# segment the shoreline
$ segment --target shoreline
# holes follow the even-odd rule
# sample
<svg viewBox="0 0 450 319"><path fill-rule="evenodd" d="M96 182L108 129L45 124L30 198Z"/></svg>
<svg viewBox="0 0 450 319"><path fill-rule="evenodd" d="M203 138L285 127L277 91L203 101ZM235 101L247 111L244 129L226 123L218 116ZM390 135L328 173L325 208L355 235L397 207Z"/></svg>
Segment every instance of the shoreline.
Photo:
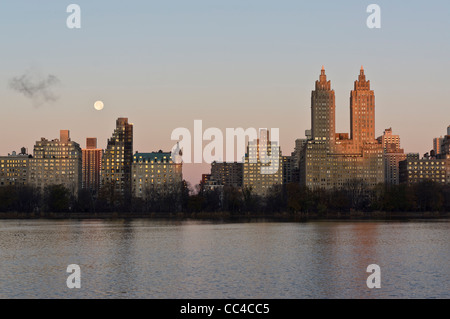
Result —
<svg viewBox="0 0 450 319"><path fill-rule="evenodd" d="M221 212L211 213L120 213L114 212L96 213L12 213L0 213L0 220L14 220L12 219L27 220L52 219L59 220L78 220L83 219L90 220L112 220L135 219L166 220L182 221L186 220L241 221L263 220L285 222L327 221L343 221L347 220L356 221L371 221L394 220L402 221L415 220L427 220L450 219L450 212L441 213L431 212L410 212L406 213L396 212L369 212L335 213L322 214L312 213L304 213L248 214L234 214Z"/></svg>

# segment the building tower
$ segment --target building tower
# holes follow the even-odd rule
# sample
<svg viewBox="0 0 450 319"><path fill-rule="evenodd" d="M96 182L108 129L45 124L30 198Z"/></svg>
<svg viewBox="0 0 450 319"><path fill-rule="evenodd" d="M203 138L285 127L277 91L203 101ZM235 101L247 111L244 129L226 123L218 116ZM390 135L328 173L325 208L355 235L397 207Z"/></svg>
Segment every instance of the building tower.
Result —
<svg viewBox="0 0 450 319"><path fill-rule="evenodd" d="M101 172L101 181L102 187L106 187L111 188L110 193L127 197L131 195L131 180L133 156L133 124L128 124L128 118L118 118L116 122L116 127L111 137L107 142L107 147L102 158Z"/></svg>
<svg viewBox="0 0 450 319"><path fill-rule="evenodd" d="M370 80L366 81L363 67L361 67L359 78L354 83L354 90L351 91L350 99L351 133L351 138L355 146L358 148L366 143L373 143L375 139L375 98L373 90L370 90Z"/></svg>
<svg viewBox="0 0 450 319"><path fill-rule="evenodd" d="M247 153L244 158L243 173L243 178L242 183L244 188L252 189L253 193L261 196L266 195L272 186L277 185L282 185L283 181L283 164L282 153L277 141L270 141L270 132L266 129L260 129L260 138L248 142Z"/></svg>
<svg viewBox="0 0 450 319"><path fill-rule="evenodd" d="M331 81L327 81L327 79L324 66L322 66L321 74L319 80L315 82L315 89L312 93L311 98L311 109L312 137L313 140L325 142L329 149L333 144L335 133L335 94L334 90L331 90Z"/></svg>
<svg viewBox="0 0 450 319"><path fill-rule="evenodd" d="M100 188L101 163L103 150L97 148L97 138L86 138L86 148L82 150L83 157L82 170L83 179L82 182L82 188L87 189L96 194L97 194Z"/></svg>

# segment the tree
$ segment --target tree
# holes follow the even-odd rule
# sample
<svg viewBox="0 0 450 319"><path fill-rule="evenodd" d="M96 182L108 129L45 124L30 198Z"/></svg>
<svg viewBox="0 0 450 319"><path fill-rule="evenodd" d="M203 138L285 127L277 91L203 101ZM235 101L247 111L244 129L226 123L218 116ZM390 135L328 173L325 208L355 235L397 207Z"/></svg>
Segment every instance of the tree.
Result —
<svg viewBox="0 0 450 319"><path fill-rule="evenodd" d="M44 201L47 212L66 212L70 210L70 193L68 189L62 185L50 185L45 188L44 193Z"/></svg>

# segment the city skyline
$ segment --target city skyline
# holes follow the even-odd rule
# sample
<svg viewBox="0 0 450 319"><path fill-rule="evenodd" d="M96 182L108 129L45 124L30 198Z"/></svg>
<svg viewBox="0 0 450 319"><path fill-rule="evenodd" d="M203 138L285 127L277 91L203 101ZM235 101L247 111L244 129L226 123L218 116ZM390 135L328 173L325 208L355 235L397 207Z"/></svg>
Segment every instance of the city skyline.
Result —
<svg viewBox="0 0 450 319"><path fill-rule="evenodd" d="M353 1L345 3L324 2L320 4L289 1L276 5L267 1L230 1L225 4L193 1L188 4L178 1L174 4L138 1L132 9L115 0L107 4L78 1L82 11L82 29L67 30L65 5L57 6L50 1L23 4L5 3L0 4L0 24L5 40L0 81L0 99L5 115L0 118L0 154L5 155L24 146L31 151L33 142L62 128L70 129L73 140L82 144L86 137L98 137L99 148L104 148L117 117L128 117L136 126L134 149L143 152L170 149L175 143L169 139L171 131L178 127L192 128L194 119L202 119L208 127L280 127L280 145L284 155L289 155L297 138L303 138L305 130L310 128L310 92L321 65L325 66L336 93L336 131L349 133L348 96L357 71L363 65L377 95L376 138L391 126L401 138L405 153L416 152L423 154L433 148L432 139L443 135L450 117L446 86L450 63L447 58L450 46L441 36L449 30L446 13L450 5L447 1L436 1L431 4L415 1L409 2L407 8L403 4L378 1L382 11L382 27L378 30L368 29L365 24L367 3ZM9 81L30 69L37 73L54 75L61 81L55 88L55 101L36 106L28 99L9 88ZM209 173L209 164L184 166L184 175L189 181L199 183L202 173ZM106 103L103 111L96 111L92 106L97 99Z"/></svg>
<svg viewBox="0 0 450 319"><path fill-rule="evenodd" d="M320 140L324 139L336 141L330 145L332 153L350 152L349 155L352 153L359 153L358 140L362 137L367 136L369 144L377 144L380 146L371 146L371 148L376 147L380 152L382 147L386 153L397 152L393 149L387 151L383 141L384 135L377 136L377 139L373 138L377 135L375 132L375 97L372 89L370 91L370 80L366 80L364 70L364 66L361 66L358 78L354 83L354 90L361 90L370 93L367 98L364 92L361 99L361 94L357 94L358 91L351 91L350 106L350 123L351 121L350 133L336 133L335 104L335 91L327 78L325 67L322 65L321 73L318 81L316 81L316 89L322 90L325 95L320 95L316 97L317 93L313 89L312 94L312 98L311 129L305 130L306 140L304 137L300 138L300 137L295 140L295 151L291 155L293 158L298 157L303 157L307 155L300 156L297 149L297 142L300 141L304 143L309 140L311 142L318 139L317 135L325 137L319 137ZM116 121L116 128L112 137L107 140L108 147L102 148L98 148L98 150L107 153L110 148L110 143L116 143L116 139L118 136L116 132L122 132L122 128L120 128L125 122L125 125L131 127L131 138L128 157L132 155L131 150L136 154L141 153L134 148L133 142L134 138L132 133L134 124L132 123L128 124L128 118L118 118ZM205 168L200 172L201 176L198 180L196 176L193 180L191 174L186 174L190 177L184 179L188 181L193 187L199 183L201 184L205 174L211 173L211 165L204 161L200 164L190 164L190 162L184 163L184 165L198 166L204 166ZM394 160L393 168L396 170L393 180L398 182L398 164L399 160ZM86 149L90 148L89 143L91 145L94 139L97 144L97 138L86 137ZM61 140L69 139L69 130L61 130L61 134L65 133L66 137L61 136ZM368 103L367 114L368 117L359 115L357 114L365 114L365 111L361 113L361 110L365 110L365 100L366 98ZM435 152L436 146L436 137L433 140L433 146L430 150L431 152ZM258 140L252 140L248 137L248 144L246 148ZM280 161L282 157L287 158L291 158L283 153L280 148ZM392 127L385 130L383 134L389 133L392 134ZM396 148L399 149L399 135L395 135L395 138L398 139ZM402 148L401 152L405 155L400 156L402 161L406 156ZM329 105L330 109L327 108L322 110L322 105ZM300 159L300 162L293 165L300 165L300 167L304 165ZM412 155L421 154L416 152L407 152ZM380 176L377 183L385 180ZM389 154L385 154L386 158L391 161ZM385 167L385 171L392 170L392 168ZM305 172L301 173L301 167L300 169L301 175L305 178ZM24 149L27 150L26 146L21 148L22 154ZM11 152L7 155L16 153L16 149ZM373 167L374 171L380 171L380 169ZM356 136L354 131L361 130ZM447 128L447 134L450 130L450 124ZM102 170L105 170L106 165L102 165ZM360 122L356 127L354 123L358 123L358 117ZM203 141L202 149L207 143ZM125 179L130 181L131 175ZM322 104L322 101L329 101L325 104ZM195 142L195 138L192 142L191 147ZM127 165L131 165L131 160L128 160L129 164ZM317 166L317 168L322 167L323 164ZM7 154L0 154L0 156L4 156ZM442 144L442 147L449 147ZM356 122L352 119L356 117ZM357 144L353 145L353 140ZM445 139L441 138L443 143ZM327 112L331 112L329 116ZM308 134L312 134L312 136L308 136ZM341 144L345 144L340 146L337 144ZM157 145L155 149L159 149ZM320 112L316 113L318 109ZM363 124L361 125L361 118ZM292 147L290 151L294 150ZM85 150L83 148L83 155ZM440 153L437 151L436 155ZM337 142L336 146L333 145ZM350 175L354 174L349 172ZM328 94L332 94L329 97ZM42 136L41 139L45 139ZM131 171L127 174L131 174ZM246 155L248 154L248 149Z"/></svg>

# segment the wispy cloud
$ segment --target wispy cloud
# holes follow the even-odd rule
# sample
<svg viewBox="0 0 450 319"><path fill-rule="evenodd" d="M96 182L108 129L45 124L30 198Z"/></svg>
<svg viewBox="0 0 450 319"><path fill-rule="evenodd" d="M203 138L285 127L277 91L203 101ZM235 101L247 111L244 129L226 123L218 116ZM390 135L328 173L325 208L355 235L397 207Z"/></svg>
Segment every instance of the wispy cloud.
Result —
<svg viewBox="0 0 450 319"><path fill-rule="evenodd" d="M22 75L10 79L9 84L10 88L30 99L35 107L38 107L44 104L48 103L52 103L58 100L59 96L54 92L55 86L61 83L57 76L52 74L44 75L39 71L35 69L28 70Z"/></svg>

